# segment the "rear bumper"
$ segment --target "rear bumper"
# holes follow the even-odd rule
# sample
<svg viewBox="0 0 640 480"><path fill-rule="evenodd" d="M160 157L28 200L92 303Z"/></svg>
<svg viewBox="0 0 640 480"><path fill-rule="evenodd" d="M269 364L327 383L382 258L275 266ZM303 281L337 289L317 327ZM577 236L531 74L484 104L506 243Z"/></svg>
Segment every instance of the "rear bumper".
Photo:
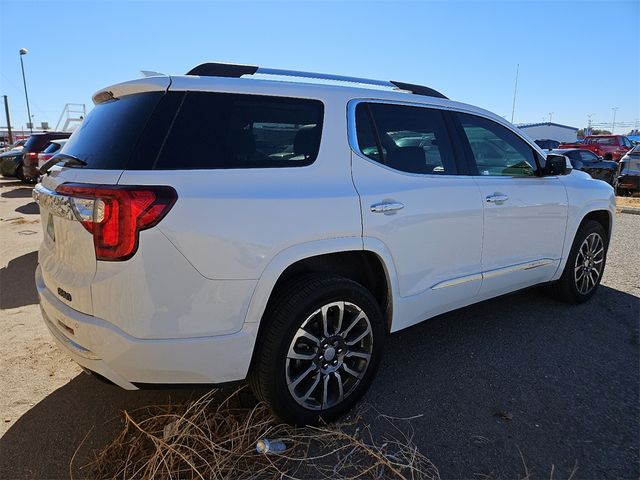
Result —
<svg viewBox="0 0 640 480"><path fill-rule="evenodd" d="M618 177L618 182L617 187L621 189L640 190L640 175L622 175Z"/></svg>
<svg viewBox="0 0 640 480"><path fill-rule="evenodd" d="M40 266L36 271L36 284L40 300L40 305L44 320L58 346L65 351L79 365L99 374L123 388L131 390L137 389L134 383L149 384L206 384L223 383L245 379L248 370L259 324L246 323L240 331L233 334L205 337L145 340L132 337L106 321L74 310L57 299L44 285Z"/></svg>

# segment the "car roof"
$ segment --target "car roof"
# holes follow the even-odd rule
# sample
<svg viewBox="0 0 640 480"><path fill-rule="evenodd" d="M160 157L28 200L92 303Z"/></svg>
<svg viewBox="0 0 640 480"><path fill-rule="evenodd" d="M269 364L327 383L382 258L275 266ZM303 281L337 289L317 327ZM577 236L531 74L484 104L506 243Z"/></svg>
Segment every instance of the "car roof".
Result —
<svg viewBox="0 0 640 480"><path fill-rule="evenodd" d="M513 128L504 118L482 108L448 99L416 94L403 90L383 87L375 88L357 84L340 84L315 81L307 81L275 80L253 76L236 78L186 75L152 76L120 83L103 88L93 95L94 103L98 104L110 99L138 93L156 91L204 91L276 96L317 99L324 102L340 101L345 103L355 99L396 102L426 106L433 106L482 115Z"/></svg>

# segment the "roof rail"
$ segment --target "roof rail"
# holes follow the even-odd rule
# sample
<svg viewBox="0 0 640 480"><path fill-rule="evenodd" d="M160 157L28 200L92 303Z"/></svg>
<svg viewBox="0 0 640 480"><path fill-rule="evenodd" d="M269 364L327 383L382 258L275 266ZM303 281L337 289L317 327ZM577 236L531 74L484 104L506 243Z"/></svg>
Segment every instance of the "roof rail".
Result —
<svg viewBox="0 0 640 480"><path fill-rule="evenodd" d="M210 62L201 64L191 69L186 75L201 76L227 77L238 78L244 75L263 74L268 75L294 77L337 81L394 88L408 91L414 94L446 99L448 98L436 90L428 87L396 81L386 81L346 76L312 72L267 68L248 65L233 64Z"/></svg>

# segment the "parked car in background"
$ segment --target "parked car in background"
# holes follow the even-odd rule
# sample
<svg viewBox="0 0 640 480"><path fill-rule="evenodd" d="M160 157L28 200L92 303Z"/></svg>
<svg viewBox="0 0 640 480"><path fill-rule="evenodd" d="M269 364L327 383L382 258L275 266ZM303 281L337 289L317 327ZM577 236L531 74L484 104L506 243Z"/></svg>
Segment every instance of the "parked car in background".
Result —
<svg viewBox="0 0 640 480"><path fill-rule="evenodd" d="M26 143L27 139L16 140L13 144L2 149L3 152L12 151L20 151L22 150L25 143Z"/></svg>
<svg viewBox="0 0 640 480"><path fill-rule="evenodd" d="M619 174L617 188L618 195L627 195L640 192L640 145L637 145L622 158L619 163Z"/></svg>
<svg viewBox="0 0 640 480"><path fill-rule="evenodd" d="M592 178L602 180L615 187L616 180L618 175L618 163L614 161L605 160L599 157L589 150L583 149L555 149L549 151L549 153L561 155L568 157L574 169L581 170L589 174Z"/></svg>
<svg viewBox="0 0 640 480"><path fill-rule="evenodd" d="M549 139L538 139L540 140L535 140L535 143L541 148L545 150L551 150L557 148L561 144L558 141Z"/></svg>
<svg viewBox="0 0 640 480"><path fill-rule="evenodd" d="M16 174L19 179L28 183L36 183L40 173L38 163L38 156L52 140L70 138L71 132L44 132L31 135L25 144L23 150L22 165L19 165Z"/></svg>
<svg viewBox="0 0 640 480"><path fill-rule="evenodd" d="M453 101L431 88L397 82L349 78L305 72L267 70L287 81L255 79L259 67L209 63L197 66L186 75L147 77L107 87L94 95L94 108L32 193L39 204L44 233L35 274L43 319L57 345L82 366L130 390L161 384L221 383L248 379L252 389L281 419L298 425L333 420L353 406L367 389L382 358L387 335L451 310L542 283L558 298L570 303L583 303L595 294L603 274L615 213L613 188L569 167L566 156L547 154L517 128L491 111ZM421 369L420 360L406 358L407 368Z"/></svg>
<svg viewBox="0 0 640 480"><path fill-rule="evenodd" d="M633 147L630 141L626 136L620 135L593 135L591 136L586 136L582 143L562 143L556 148L563 149L567 149L578 148L590 150L606 160L610 160L619 161L624 154Z"/></svg>
<svg viewBox="0 0 640 480"><path fill-rule="evenodd" d="M59 139L57 140L53 140L47 144L42 152L38 154L38 171L48 161L56 154L60 151L67 141L67 139Z"/></svg>
<svg viewBox="0 0 640 480"><path fill-rule="evenodd" d="M0 174L4 177L16 177L18 168L22 163L22 147L13 150L8 151L0 154Z"/></svg>

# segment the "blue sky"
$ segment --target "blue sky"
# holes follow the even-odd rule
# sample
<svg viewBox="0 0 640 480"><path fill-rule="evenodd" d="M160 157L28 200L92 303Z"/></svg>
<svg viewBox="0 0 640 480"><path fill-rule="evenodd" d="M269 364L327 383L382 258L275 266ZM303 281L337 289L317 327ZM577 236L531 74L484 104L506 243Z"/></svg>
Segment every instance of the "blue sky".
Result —
<svg viewBox="0 0 640 480"><path fill-rule="evenodd" d="M202 61L213 60L404 81L432 86L451 98L481 106L511 119L516 64L521 64L514 123L544 121L553 112L552 121L582 127L591 113L594 123L612 123L612 107L618 107L616 121L635 122L640 118L640 0L622 1L433 1L411 2L400 1L250 2L125 1L41 2L0 0L0 95L9 95L13 127L26 123L27 118L18 51L26 47L30 52L24 59L32 114L36 123L48 120L53 127L67 102L91 104L91 95L103 86L140 76L141 69L181 74ZM5 125L4 115L0 115L0 125Z"/></svg>

